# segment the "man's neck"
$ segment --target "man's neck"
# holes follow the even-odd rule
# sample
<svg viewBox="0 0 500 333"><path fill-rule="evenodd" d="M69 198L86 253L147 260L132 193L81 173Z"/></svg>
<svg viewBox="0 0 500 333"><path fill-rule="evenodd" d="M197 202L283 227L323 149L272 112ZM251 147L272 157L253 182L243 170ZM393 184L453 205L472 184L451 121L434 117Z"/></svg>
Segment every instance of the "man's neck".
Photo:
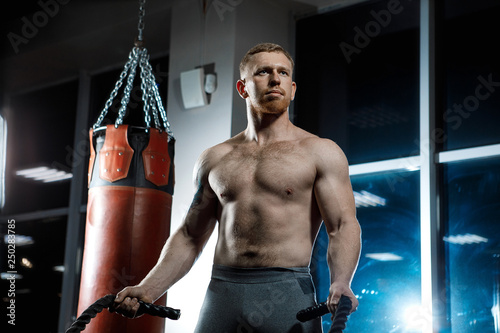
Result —
<svg viewBox="0 0 500 333"><path fill-rule="evenodd" d="M261 145L274 141L285 140L293 126L289 119L289 114L287 109L286 111L280 114L265 114L249 111L247 112L248 124L245 133L247 140L254 141Z"/></svg>

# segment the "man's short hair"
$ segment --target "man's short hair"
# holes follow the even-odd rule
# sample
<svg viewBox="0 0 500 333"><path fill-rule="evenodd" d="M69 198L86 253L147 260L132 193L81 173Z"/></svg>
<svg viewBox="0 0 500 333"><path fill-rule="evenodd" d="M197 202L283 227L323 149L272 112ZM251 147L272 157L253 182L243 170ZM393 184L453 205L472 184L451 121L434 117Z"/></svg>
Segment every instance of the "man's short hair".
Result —
<svg viewBox="0 0 500 333"><path fill-rule="evenodd" d="M265 52L275 52L284 54L290 62L292 67L292 72L294 67L294 63L293 59L289 53L281 46L277 44L271 43L261 43L256 45L249 50L247 52L240 62L239 68L240 72L240 77L244 71L247 64L250 60L252 56L258 53Z"/></svg>

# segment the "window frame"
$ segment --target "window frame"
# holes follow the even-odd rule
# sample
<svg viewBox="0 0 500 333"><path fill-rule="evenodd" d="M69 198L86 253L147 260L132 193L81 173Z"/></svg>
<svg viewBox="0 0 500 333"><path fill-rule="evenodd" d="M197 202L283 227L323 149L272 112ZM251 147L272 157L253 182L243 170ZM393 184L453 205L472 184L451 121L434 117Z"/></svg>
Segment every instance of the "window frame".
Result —
<svg viewBox="0 0 500 333"><path fill-rule="evenodd" d="M422 332L436 332L447 326L446 319L446 314L439 310L442 306L439 296L445 288L444 284L443 265L444 258L442 236L439 231L442 221L439 204L440 192L440 178L442 166L448 163L458 162L491 157L500 157L500 144L495 144L445 151L441 151L436 124L436 109L441 96L437 95L436 46L436 35L437 13L436 2L432 0L420 0L420 141L419 154L415 156L350 165L349 170L351 176L363 175L380 172L404 170L420 170L421 261L421 276L422 290L421 309L427 316L427 326L423 328Z"/></svg>

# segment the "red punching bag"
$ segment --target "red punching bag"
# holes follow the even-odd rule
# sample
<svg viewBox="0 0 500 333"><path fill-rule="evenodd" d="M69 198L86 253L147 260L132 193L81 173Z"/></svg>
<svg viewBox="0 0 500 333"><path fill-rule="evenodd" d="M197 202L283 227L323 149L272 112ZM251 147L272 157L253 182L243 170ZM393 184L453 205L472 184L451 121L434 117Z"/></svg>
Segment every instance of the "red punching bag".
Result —
<svg viewBox="0 0 500 333"><path fill-rule="evenodd" d="M133 49L118 81L96 123L90 131L89 186L85 238L78 310L78 314L82 312L98 299L108 294L115 294L126 286L138 284L156 263L162 248L169 235L172 199L174 184L174 140L158 91L150 66L146 49L139 42ZM116 332L127 333L159 333L164 331L164 318L145 316L132 320L104 311L87 325L85 332L94 333ZM123 121L134 80L137 64L141 70L141 85L146 127L124 125ZM101 125L125 77L127 81L121 102L121 106L115 124L105 126ZM155 304L165 305L167 296L163 296ZM151 126L151 114L155 125ZM144 13L141 6L141 20Z"/></svg>
<svg viewBox="0 0 500 333"><path fill-rule="evenodd" d="M96 300L107 294L115 294L126 286L138 284L156 263L164 243L169 235L174 176L172 163L174 150L173 141L168 142L168 133L150 128L149 133L123 124L117 128L113 125L108 125L104 130L100 130L94 135L92 129L91 136L95 142L95 152L89 162L89 189L84 253L82 267L78 313L81 313ZM104 312L89 323L85 331L98 333L107 332L152 332L164 332L164 318L145 316L131 321L119 315ZM165 296L155 303L165 306L166 300Z"/></svg>

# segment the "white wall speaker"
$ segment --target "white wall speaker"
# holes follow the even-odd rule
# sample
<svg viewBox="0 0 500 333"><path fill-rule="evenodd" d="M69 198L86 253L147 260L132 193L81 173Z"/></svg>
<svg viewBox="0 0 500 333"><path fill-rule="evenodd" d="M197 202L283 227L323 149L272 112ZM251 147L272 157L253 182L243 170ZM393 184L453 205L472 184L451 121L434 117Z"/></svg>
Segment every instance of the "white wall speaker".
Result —
<svg viewBox="0 0 500 333"><path fill-rule="evenodd" d="M184 107L188 109L204 106L208 104L207 100L207 96L204 87L204 69L201 67L193 70L182 72L180 76L181 91Z"/></svg>

